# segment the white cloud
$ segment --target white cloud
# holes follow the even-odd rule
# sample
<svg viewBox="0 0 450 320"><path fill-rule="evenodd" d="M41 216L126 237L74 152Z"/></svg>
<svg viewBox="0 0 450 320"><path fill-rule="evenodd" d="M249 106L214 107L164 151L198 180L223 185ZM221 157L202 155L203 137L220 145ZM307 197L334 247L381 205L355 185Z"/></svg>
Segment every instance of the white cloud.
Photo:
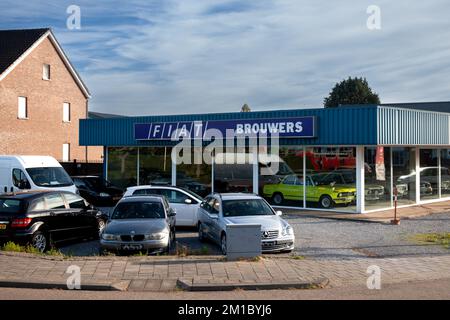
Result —
<svg viewBox="0 0 450 320"><path fill-rule="evenodd" d="M350 76L365 76L384 102L405 101L449 100L450 82L448 78L450 66L450 24L447 14L450 10L450 2L439 0L424 2L379 0L376 4L381 8L382 28L379 32L366 29L367 7L374 2L342 0L333 4L328 1L207 1L189 0L148 2L136 1L80 2L84 19L80 32L64 30L64 21L56 27L57 37L68 52L93 94L91 108L97 111L128 114L167 114L224 111L238 111L243 103L247 103L254 109L319 107L335 82ZM0 16L10 16L5 23L16 23L22 15L32 12L40 19L60 11L63 5L56 5L21 4L22 10L14 6Z"/></svg>

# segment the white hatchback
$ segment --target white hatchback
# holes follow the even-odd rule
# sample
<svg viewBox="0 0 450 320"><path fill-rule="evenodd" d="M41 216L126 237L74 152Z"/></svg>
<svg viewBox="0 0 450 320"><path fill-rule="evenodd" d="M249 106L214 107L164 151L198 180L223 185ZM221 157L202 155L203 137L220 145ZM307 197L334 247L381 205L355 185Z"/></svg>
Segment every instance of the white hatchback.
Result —
<svg viewBox="0 0 450 320"><path fill-rule="evenodd" d="M147 185L140 186L128 187L123 196L127 197L139 195L162 195L166 197L171 207L176 210L176 226L197 226L198 220L197 215L200 204L203 200L203 198L189 190L183 188L171 186Z"/></svg>

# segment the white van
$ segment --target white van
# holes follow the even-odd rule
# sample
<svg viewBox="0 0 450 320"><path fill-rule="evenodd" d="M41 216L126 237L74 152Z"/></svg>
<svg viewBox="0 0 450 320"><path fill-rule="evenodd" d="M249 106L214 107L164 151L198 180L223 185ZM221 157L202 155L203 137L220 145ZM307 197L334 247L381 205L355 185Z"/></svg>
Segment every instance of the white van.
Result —
<svg viewBox="0 0 450 320"><path fill-rule="evenodd" d="M0 155L0 194L10 192L14 192L30 190L62 190L77 193L78 191L72 180L57 160L49 156L10 156Z"/></svg>

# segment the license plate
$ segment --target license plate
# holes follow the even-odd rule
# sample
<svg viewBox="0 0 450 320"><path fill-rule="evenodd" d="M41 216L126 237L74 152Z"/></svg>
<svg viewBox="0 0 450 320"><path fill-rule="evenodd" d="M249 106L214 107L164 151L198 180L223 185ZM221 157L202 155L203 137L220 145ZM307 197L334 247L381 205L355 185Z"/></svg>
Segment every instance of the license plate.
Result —
<svg viewBox="0 0 450 320"><path fill-rule="evenodd" d="M0 224L0 230L5 230L6 228L6 224Z"/></svg>
<svg viewBox="0 0 450 320"><path fill-rule="evenodd" d="M267 241L262 243L263 245L263 247L269 247L277 244L277 241L273 241L269 242L268 243Z"/></svg>
<svg viewBox="0 0 450 320"><path fill-rule="evenodd" d="M122 245L122 249L125 250L140 250L142 249L142 245L139 245L130 244L126 245Z"/></svg>

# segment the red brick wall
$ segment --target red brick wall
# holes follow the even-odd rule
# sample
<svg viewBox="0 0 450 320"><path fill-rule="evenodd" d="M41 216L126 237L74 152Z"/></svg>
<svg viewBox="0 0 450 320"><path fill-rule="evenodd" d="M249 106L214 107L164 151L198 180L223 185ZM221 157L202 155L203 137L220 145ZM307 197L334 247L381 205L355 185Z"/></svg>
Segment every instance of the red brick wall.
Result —
<svg viewBox="0 0 450 320"><path fill-rule="evenodd" d="M0 82L0 154L39 155L50 155L62 161L62 147L64 143L70 143L70 161L75 159L82 161L86 159L86 147L78 146L79 119L87 118L87 100L59 56L51 41L47 38L36 48ZM18 96L27 97L28 113L28 120L18 120ZM102 147L88 147L88 160L102 160ZM63 123L63 102L69 102L71 106L71 123ZM43 63L51 65L51 79L47 81L42 79Z"/></svg>

